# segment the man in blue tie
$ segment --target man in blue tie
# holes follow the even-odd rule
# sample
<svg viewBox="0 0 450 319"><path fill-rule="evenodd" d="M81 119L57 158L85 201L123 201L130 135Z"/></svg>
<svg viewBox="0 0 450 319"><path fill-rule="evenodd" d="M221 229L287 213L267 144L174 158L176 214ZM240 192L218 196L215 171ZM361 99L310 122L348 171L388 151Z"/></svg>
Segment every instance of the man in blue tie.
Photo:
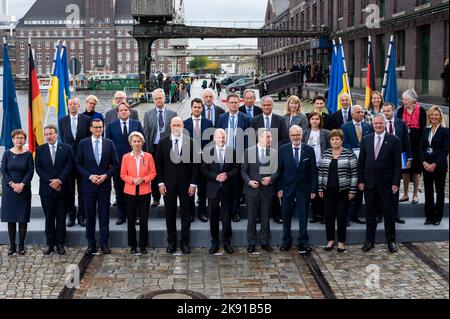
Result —
<svg viewBox="0 0 450 319"><path fill-rule="evenodd" d="M97 251L95 234L96 214L98 211L98 215L100 230L100 243L103 254L110 254L109 243L109 214L111 190L111 180L114 175L115 171L120 169L116 150L112 141L103 137L103 122L97 118L91 121L91 129L92 137L82 140L79 145L76 157L76 166L82 178L81 185L81 190L83 194L87 219L86 237L88 241L88 248L85 255L93 256Z"/></svg>
<svg viewBox="0 0 450 319"><path fill-rule="evenodd" d="M245 114L251 118L252 118L261 114L262 114L262 109L254 104L255 104L256 98L255 94L253 90L248 89L244 91L243 97L244 101L244 105L239 108L239 111Z"/></svg>
<svg viewBox="0 0 450 319"><path fill-rule="evenodd" d="M279 250L284 251L289 251L292 245L291 228L291 219L294 212L298 218L299 222L298 253L303 254L307 254L312 250L308 245L307 225L310 200L315 198L318 188L318 178L314 148L306 144L301 144L303 132L301 127L294 125L289 131L291 143L283 145L279 151L279 163L278 196L281 200L281 206L283 217L283 243Z"/></svg>

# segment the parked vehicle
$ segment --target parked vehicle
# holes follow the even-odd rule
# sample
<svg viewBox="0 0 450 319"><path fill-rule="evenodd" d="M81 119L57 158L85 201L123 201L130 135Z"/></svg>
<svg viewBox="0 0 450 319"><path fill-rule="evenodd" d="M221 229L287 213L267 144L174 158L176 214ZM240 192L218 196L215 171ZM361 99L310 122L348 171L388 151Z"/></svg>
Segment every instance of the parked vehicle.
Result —
<svg viewBox="0 0 450 319"><path fill-rule="evenodd" d="M227 86L226 89L227 93L229 92L234 93L239 92L243 92L246 85L252 83L253 79L251 78L242 78Z"/></svg>
<svg viewBox="0 0 450 319"><path fill-rule="evenodd" d="M247 76L245 75L226 75L220 82L220 84L223 86L227 86L237 81L238 80L243 78L247 78Z"/></svg>

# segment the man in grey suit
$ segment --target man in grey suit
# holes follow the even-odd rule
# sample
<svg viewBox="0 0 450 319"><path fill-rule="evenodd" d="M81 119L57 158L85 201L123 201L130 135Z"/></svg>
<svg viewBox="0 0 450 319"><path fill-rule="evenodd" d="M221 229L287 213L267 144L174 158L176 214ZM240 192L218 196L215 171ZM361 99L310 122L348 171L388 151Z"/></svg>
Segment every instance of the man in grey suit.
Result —
<svg viewBox="0 0 450 319"><path fill-rule="evenodd" d="M248 238L248 252L253 254L256 250L256 229L258 210L260 211L261 226L260 235L261 248L268 252L274 251L270 244L270 213L276 192L275 184L278 177L278 155L276 150L270 147L272 139L270 131L261 128L258 132L258 142L257 146L249 148L245 153L244 163L241 167L241 175L244 182L244 189L243 191L245 196L248 216L247 234Z"/></svg>
<svg viewBox="0 0 450 319"><path fill-rule="evenodd" d="M160 140L170 135L170 124L172 119L177 116L176 112L170 110L165 107L165 94L163 89L157 89L151 93L155 107L145 113L143 127L144 134L147 148L147 152L151 153L155 160L157 157L157 147ZM157 207L159 204L161 196L159 192L158 184L155 178L151 185L153 200L151 207Z"/></svg>
<svg viewBox="0 0 450 319"><path fill-rule="evenodd" d="M127 103L127 96L125 92L121 91L117 91L114 95L114 99L112 109L105 113L105 120L104 127L107 128L109 124L117 120L118 120L117 107L120 103L125 102ZM139 117L138 112L137 110L131 109L131 115L130 117L131 119L139 121Z"/></svg>

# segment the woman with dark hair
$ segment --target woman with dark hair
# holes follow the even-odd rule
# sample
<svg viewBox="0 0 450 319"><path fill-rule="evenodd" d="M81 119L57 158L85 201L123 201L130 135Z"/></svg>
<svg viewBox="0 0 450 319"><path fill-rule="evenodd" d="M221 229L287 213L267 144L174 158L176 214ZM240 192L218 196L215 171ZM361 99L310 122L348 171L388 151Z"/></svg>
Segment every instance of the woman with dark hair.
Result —
<svg viewBox="0 0 450 319"><path fill-rule="evenodd" d="M371 125L372 123L373 117L377 114L382 112L382 108L385 104L384 99L382 95L379 91L373 91L371 95L371 99L368 108L365 112L365 122Z"/></svg>

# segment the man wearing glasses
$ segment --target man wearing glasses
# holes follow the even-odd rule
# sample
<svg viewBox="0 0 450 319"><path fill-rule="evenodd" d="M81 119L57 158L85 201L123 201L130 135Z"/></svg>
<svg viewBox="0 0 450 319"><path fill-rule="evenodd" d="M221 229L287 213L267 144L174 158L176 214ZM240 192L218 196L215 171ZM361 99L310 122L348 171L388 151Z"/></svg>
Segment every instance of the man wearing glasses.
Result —
<svg viewBox="0 0 450 319"><path fill-rule="evenodd" d="M111 123L118 120L118 113L117 106L124 102L127 103L127 96L125 92L121 91L117 91L114 95L113 106L112 104L112 109L108 111L105 115L105 129ZM137 110L131 109L131 115L130 117L131 119L139 121L139 117L138 112Z"/></svg>

